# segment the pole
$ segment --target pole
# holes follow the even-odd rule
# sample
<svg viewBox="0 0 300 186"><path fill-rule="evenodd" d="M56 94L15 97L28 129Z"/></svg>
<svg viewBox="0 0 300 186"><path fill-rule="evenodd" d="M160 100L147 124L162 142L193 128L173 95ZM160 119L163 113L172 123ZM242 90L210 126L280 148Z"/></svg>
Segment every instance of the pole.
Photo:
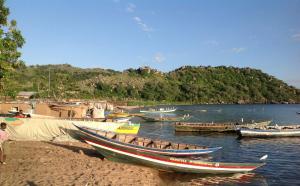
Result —
<svg viewBox="0 0 300 186"><path fill-rule="evenodd" d="M48 81L48 99L50 95L50 68L49 68Z"/></svg>

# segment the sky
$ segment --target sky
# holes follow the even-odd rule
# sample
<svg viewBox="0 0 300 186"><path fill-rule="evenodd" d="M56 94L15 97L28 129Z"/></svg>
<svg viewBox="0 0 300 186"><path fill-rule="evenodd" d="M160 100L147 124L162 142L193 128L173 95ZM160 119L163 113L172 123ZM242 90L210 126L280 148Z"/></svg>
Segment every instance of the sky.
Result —
<svg viewBox="0 0 300 186"><path fill-rule="evenodd" d="M259 69L284 81L291 85L300 88L300 0L222 0L150 0L128 1L124 0L21 0L7 0L6 4L10 9L10 19L17 19L18 27L25 38L26 43L21 50L23 59L27 65L44 64L70 64L77 67L88 68L102 68L122 71L129 68L137 68L143 66L149 66L165 72L171 71L184 65L201 66L223 66L249 67Z"/></svg>

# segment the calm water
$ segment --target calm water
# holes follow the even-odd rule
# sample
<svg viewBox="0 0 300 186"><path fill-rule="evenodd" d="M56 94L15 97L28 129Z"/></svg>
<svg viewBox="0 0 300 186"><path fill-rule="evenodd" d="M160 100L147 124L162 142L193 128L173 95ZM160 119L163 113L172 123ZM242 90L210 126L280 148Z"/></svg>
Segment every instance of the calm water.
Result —
<svg viewBox="0 0 300 186"><path fill-rule="evenodd" d="M163 123L157 122L155 123L141 123L141 127L139 135L154 138L165 139L178 142L189 143L211 146L222 146L223 149L212 154L212 160L228 162L257 162L261 156L268 154L267 164L251 173L246 174L224 175L209 175L177 174L160 172L159 174L163 184L170 185L184 185L188 184L201 185L269 185L300 185L300 138L255 139L247 139L237 140L237 135L233 134L228 134L212 133L208 134L182 133L175 133L173 123ZM300 111L300 105L193 105L191 106L175 106L179 109L173 115L191 114L191 120L196 121L220 122L223 121L239 121L242 117L245 120L271 120L277 124L300 124L300 114L295 114Z"/></svg>

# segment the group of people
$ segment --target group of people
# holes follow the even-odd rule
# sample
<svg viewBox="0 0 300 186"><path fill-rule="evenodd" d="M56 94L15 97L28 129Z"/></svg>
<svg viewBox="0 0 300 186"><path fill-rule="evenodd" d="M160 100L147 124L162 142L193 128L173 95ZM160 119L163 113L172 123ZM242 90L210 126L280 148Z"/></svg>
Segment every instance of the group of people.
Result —
<svg viewBox="0 0 300 186"><path fill-rule="evenodd" d="M5 159L6 161L5 143L8 141L9 137L8 133L5 131L7 127L7 124L3 122L0 125L0 164L6 164Z"/></svg>

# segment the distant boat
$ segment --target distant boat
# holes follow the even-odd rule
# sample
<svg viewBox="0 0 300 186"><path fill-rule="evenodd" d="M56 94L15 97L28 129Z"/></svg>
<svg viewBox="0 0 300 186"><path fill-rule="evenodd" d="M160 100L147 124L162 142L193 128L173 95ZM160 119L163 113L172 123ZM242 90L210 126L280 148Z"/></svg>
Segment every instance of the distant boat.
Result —
<svg viewBox="0 0 300 186"><path fill-rule="evenodd" d="M166 113L173 112L177 110L176 108L160 108L158 109L154 109L144 110L140 110L141 113Z"/></svg>
<svg viewBox="0 0 300 186"><path fill-rule="evenodd" d="M235 122L227 123L196 123L180 122L176 122L175 125L175 131L178 132L232 132L236 131L241 128L250 128L261 127L269 125L272 122L270 121L261 121L263 122L245 123L233 123Z"/></svg>
<svg viewBox="0 0 300 186"><path fill-rule="evenodd" d="M271 126L263 127L252 129L240 129L238 132L241 138L242 137L300 137L300 125L289 125L285 126Z"/></svg>
<svg viewBox="0 0 300 186"><path fill-rule="evenodd" d="M174 122L185 121L189 119L191 117L188 115L184 115L186 116L174 117L164 116L160 117L156 117L144 116L139 116L146 121L151 122Z"/></svg>
<svg viewBox="0 0 300 186"><path fill-rule="evenodd" d="M158 148L156 152L151 148L152 151L147 151L143 145L150 142L143 141L139 141L140 147L137 146L139 145L131 146L119 142L123 137L125 141L127 136L118 135L109 137L110 133L105 133L108 135L97 135L97 136L79 128L82 133L82 137L87 143L91 145L103 156L107 159L114 161L136 164L142 165L155 168L159 170L163 170L173 172L198 173L227 174L244 172L248 172L253 170L259 167L264 165L266 163L232 163L210 162L198 160L194 160L189 158L178 158L169 156L161 155ZM166 151L169 149L160 149Z"/></svg>
<svg viewBox="0 0 300 186"><path fill-rule="evenodd" d="M300 114L300 112L297 112L297 114Z"/></svg>

